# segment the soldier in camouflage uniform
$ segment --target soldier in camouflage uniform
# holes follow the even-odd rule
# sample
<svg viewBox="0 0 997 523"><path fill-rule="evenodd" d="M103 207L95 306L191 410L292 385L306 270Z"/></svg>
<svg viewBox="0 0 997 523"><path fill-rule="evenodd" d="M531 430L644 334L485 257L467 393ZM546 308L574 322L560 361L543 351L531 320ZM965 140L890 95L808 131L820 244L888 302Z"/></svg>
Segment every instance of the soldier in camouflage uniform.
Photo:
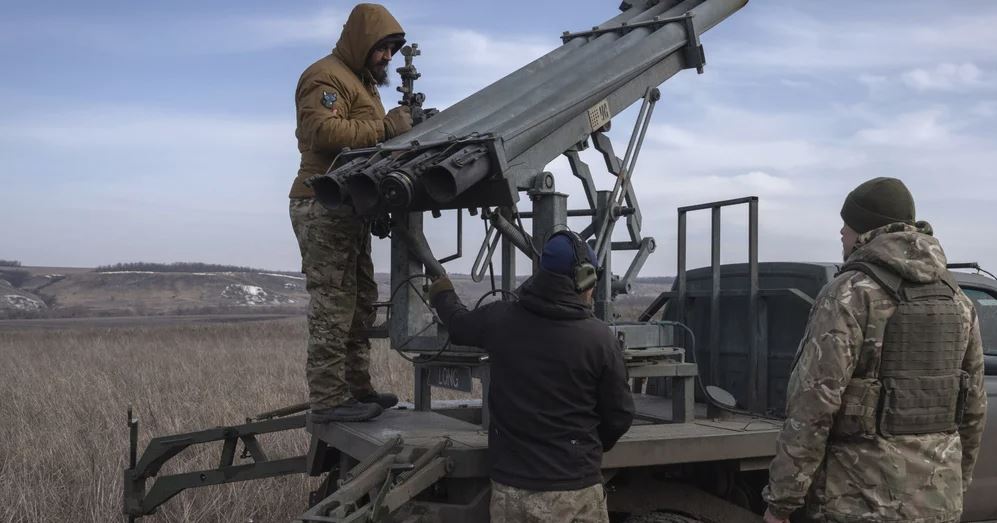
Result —
<svg viewBox="0 0 997 523"><path fill-rule="evenodd" d="M945 254L927 222L914 222L914 203L906 187L897 179L877 178L864 183L849 194L842 209L842 242L846 263L840 274L817 296L788 386L786 419L769 472L769 483L762 493L768 505L765 522L785 522L800 507L793 521L942 523L958 521L980 445L986 410L986 395L983 385L984 367L980 332L974 308L948 274Z"/></svg>
<svg viewBox="0 0 997 523"><path fill-rule="evenodd" d="M400 25L384 7L374 4L360 4L354 8L332 53L309 66L302 74L296 90L297 126L296 133L301 159L300 169L290 192L290 218L300 248L307 289L310 295L308 355L306 369L313 422L358 421L371 418L398 402L394 395L374 392L368 370L370 345L363 331L374 319L377 288L373 278L369 224L345 206L331 211L318 203L304 181L327 170L343 147L367 147L407 131L412 125L409 107L401 106L385 114L376 88L386 83L389 58L404 44L404 33Z"/></svg>

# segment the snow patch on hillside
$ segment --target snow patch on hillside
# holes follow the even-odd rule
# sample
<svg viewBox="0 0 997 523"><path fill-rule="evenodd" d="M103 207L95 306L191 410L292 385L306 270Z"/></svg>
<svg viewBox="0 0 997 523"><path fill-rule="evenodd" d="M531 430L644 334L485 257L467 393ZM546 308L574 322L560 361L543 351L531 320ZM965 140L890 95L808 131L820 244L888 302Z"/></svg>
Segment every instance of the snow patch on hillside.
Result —
<svg viewBox="0 0 997 523"><path fill-rule="evenodd" d="M249 306L266 305L293 304L294 300L280 294L271 292L261 287L253 285L237 284L229 284L222 292L222 297L228 299L235 300L237 304Z"/></svg>
<svg viewBox="0 0 997 523"><path fill-rule="evenodd" d="M298 276L282 274L274 273L259 273L260 275L278 277L291 279L298 280L303 280L306 279L302 276Z"/></svg>
<svg viewBox="0 0 997 523"><path fill-rule="evenodd" d="M38 311L46 307L44 302L26 296L14 294L10 294L6 295L0 295L0 309L5 308L26 311Z"/></svg>

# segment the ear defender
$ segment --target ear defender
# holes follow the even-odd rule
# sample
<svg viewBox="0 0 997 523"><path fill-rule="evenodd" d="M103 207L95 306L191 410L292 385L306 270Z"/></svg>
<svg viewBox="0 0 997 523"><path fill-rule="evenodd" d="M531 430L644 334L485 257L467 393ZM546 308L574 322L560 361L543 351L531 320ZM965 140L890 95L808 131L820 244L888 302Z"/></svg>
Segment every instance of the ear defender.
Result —
<svg viewBox="0 0 997 523"><path fill-rule="evenodd" d="M599 277L598 272L592 260L589 259L588 248L584 241L577 233L566 229L557 232L553 235L563 235L571 239L575 256L575 264L573 272L573 279L576 292L581 293L589 290L595 287Z"/></svg>
<svg viewBox="0 0 997 523"><path fill-rule="evenodd" d="M589 263L584 263L576 267L574 275L575 289L579 293L584 292L595 287L598 279L597 271L593 265Z"/></svg>

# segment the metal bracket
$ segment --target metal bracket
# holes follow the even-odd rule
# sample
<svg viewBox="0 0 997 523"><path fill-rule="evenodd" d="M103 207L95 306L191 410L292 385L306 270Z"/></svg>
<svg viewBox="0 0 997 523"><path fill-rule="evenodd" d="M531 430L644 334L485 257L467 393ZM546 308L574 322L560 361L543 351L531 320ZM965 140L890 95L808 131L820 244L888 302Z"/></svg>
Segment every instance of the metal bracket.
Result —
<svg viewBox="0 0 997 523"><path fill-rule="evenodd" d="M655 252L656 246L655 239L651 237L647 237L640 240L640 245L626 273L620 281L620 290L614 289L614 294L628 294L638 275L651 253Z"/></svg>
<svg viewBox="0 0 997 523"><path fill-rule="evenodd" d="M627 226L630 239L634 246L628 250L635 250L641 241L642 215L636 193L632 184L627 184L625 191L625 202L628 208L621 208L616 211L618 215L623 215L625 210L628 211ZM602 154L608 171L615 176L620 176L622 168L622 160L616 156L611 142L608 136L601 132L592 133L593 142L595 149ZM613 250L618 249L614 245Z"/></svg>
<svg viewBox="0 0 997 523"><path fill-rule="evenodd" d="M664 17L656 16L649 20L635 23L623 22L619 24L605 27L594 26L590 31L563 32L561 38L563 44L575 38L588 38L595 37L608 33L616 33L622 35L639 28L648 28L654 31L669 23L681 22L686 34L687 42L683 50L683 56L685 60L686 68L695 68L699 74L703 73L705 62L705 52L701 43L693 21L694 13L690 11L680 16L674 17Z"/></svg>
<svg viewBox="0 0 997 523"><path fill-rule="evenodd" d="M631 181L636 162L644 140L656 102L660 99L660 91L653 87L648 87L643 98L643 102L634 125L626 153L617 175L616 181L607 201L608 208L596 229L595 248L597 259L601 262L605 262L611 247L611 238L615 222L618 217L617 211L624 203Z"/></svg>
<svg viewBox="0 0 997 523"><path fill-rule="evenodd" d="M595 197L597 190L588 164L583 161L576 150L568 150L563 154L568 160L573 175L581 181L589 207L594 212L596 205Z"/></svg>
<svg viewBox="0 0 997 523"><path fill-rule="evenodd" d="M481 214L486 228L482 244L472 266L471 277L475 283L481 282L484 278L501 237L497 229L487 218L489 213L486 211Z"/></svg>
<svg viewBox="0 0 997 523"><path fill-rule="evenodd" d="M124 471L124 512L131 520L154 513L159 506L186 489L306 472L306 455L280 459L269 459L257 440L256 435L303 428L306 421L305 414L249 422L245 424L154 438L149 443L141 458L137 460L137 442L138 420L133 417L129 408L128 424L130 444L129 453L129 468ZM224 441L218 467L214 469L174 474L156 477L162 466L168 461L192 445ZM237 443L242 440L246 448L244 454L253 458L254 463L233 466ZM152 477L156 478L152 486L146 489L146 481Z"/></svg>
<svg viewBox="0 0 997 523"><path fill-rule="evenodd" d="M442 454L451 446L451 440L444 438L409 463L411 450L404 447L402 437L395 436L366 457L362 462L352 468L338 490L316 504L294 521L301 522L327 522L340 523L381 522L420 493L444 477L452 468L450 460ZM362 500L369 495L367 503Z"/></svg>
<svg viewBox="0 0 997 523"><path fill-rule="evenodd" d="M456 209L457 217L457 251L455 254L444 257L438 260L441 265L462 257L463 235L463 226L462 209Z"/></svg>

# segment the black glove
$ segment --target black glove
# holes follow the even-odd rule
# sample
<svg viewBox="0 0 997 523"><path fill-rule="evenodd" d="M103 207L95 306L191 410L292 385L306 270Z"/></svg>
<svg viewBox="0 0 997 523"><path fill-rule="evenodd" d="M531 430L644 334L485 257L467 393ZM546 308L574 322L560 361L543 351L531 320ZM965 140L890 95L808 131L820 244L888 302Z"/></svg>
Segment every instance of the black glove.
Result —
<svg viewBox="0 0 997 523"><path fill-rule="evenodd" d="M387 213L377 216L371 219L370 223L371 229L371 234L381 239L383 239L389 236L391 228L391 220L389 215Z"/></svg>

